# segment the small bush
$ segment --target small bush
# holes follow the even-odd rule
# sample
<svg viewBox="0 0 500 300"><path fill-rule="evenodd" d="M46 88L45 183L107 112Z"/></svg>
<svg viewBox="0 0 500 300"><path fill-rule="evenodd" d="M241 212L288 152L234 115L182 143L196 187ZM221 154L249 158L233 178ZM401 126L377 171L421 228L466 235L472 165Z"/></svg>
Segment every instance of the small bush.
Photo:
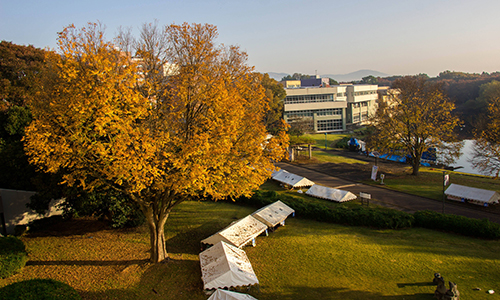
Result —
<svg viewBox="0 0 500 300"><path fill-rule="evenodd" d="M50 279L35 279L31 280L23 281L11 284L0 289L0 300L53 300L80 300L81 298L79 294L70 286L64 283Z"/></svg>
<svg viewBox="0 0 500 300"><path fill-rule="evenodd" d="M348 149L348 143L351 137L345 137L341 139L336 142L335 147L335 148L339 148Z"/></svg>
<svg viewBox="0 0 500 300"><path fill-rule="evenodd" d="M500 239L500 224L492 222L486 219L480 219L468 218L463 216L444 214L427 210L425 211L419 211L414 213L415 221L415 226L431 229L446 231L473 237L476 237L490 239Z"/></svg>
<svg viewBox="0 0 500 300"><path fill-rule="evenodd" d="M0 278L6 278L21 270L25 266L27 259L27 254L25 246L23 242L17 238L13 236L9 236L0 238Z"/></svg>

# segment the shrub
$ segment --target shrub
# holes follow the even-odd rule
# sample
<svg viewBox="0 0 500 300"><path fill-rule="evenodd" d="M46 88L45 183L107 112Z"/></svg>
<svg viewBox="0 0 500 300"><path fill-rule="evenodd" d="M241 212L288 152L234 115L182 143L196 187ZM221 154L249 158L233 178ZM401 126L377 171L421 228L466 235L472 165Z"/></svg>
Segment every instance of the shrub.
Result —
<svg viewBox="0 0 500 300"><path fill-rule="evenodd" d="M0 238L0 278L6 278L12 275L20 270L25 266L27 259L27 254L25 246L23 242L17 238L13 236L9 236Z"/></svg>
<svg viewBox="0 0 500 300"><path fill-rule="evenodd" d="M492 222L486 219L474 219L456 215L444 214L427 210L425 211L419 211L414 213L415 221L415 226L431 229L446 231L473 237L477 237L491 239L500 239L500 224Z"/></svg>
<svg viewBox="0 0 500 300"><path fill-rule="evenodd" d="M80 300L81 298L79 294L70 286L64 283L50 279L35 279L31 280L23 281L11 284L0 289L0 300L41 300Z"/></svg>
<svg viewBox="0 0 500 300"><path fill-rule="evenodd" d="M336 148L339 148L348 149L348 143L351 137L343 137L343 138L337 141L335 145Z"/></svg>

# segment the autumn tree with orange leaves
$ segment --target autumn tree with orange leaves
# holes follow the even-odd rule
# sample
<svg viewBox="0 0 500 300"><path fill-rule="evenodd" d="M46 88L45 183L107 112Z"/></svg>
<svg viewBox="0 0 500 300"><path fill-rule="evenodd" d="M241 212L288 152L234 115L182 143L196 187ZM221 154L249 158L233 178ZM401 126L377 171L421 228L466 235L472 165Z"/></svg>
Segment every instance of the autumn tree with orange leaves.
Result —
<svg viewBox="0 0 500 300"><path fill-rule="evenodd" d="M142 209L150 229L152 262L160 262L168 257L164 231L164 226L173 208L183 201L208 197L213 200L249 195L266 180L274 169L273 162L283 157L287 141L284 131L269 139L263 120L268 107L263 87L246 64L247 56L236 47L218 46L215 42L217 30L214 25L186 24L172 25L160 29L155 25L144 25L140 38L134 41L135 54L118 50L121 44L107 41L99 24L90 24L80 30L71 25L59 33L58 44L59 53L48 55L49 75L44 77L47 81L31 106L34 120L26 131L26 150L33 162L48 172L65 171L64 179L68 184L81 186L88 190L104 186L124 193ZM148 44L152 39L158 43Z"/></svg>
<svg viewBox="0 0 500 300"><path fill-rule="evenodd" d="M371 119L374 129L374 133L367 141L368 148L385 153L397 153L408 158L412 168L412 175L418 175L422 154L430 148L439 148L441 159L450 162L459 157L461 145L454 130L460 124L460 120L452 114L454 104L448 98L446 93L440 84L428 82L424 76L405 76L395 81L392 87L396 92L390 94L389 103L380 103L376 115Z"/></svg>

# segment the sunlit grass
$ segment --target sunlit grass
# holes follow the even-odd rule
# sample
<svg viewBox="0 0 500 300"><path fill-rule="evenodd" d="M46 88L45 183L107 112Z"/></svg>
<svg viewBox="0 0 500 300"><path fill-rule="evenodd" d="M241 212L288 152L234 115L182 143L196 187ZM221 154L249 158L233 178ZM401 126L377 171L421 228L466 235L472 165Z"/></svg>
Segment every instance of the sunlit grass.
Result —
<svg viewBox="0 0 500 300"><path fill-rule="evenodd" d="M333 149L337 141L338 141L345 137L350 136L349 134L331 133L327 134L307 134L303 135L305 136L314 140L315 140L315 146L321 148L321 149L325 149L325 143L328 149ZM326 144L325 142L325 136L326 137Z"/></svg>
<svg viewBox="0 0 500 300"><path fill-rule="evenodd" d="M440 272L447 279L457 283L463 299L491 299L484 291L491 289L498 290L500 242L475 239L422 229L394 230L376 230L360 227L349 227L293 218L288 218L286 227L281 227L267 237L257 237L257 247L244 247L260 282L260 289L251 289L250 294L261 300L272 299L431 299L435 286L429 285L435 272ZM57 236L21 237L27 246L31 261L21 273L0 281L0 286L17 281L34 278L53 278L67 283L78 290L84 299L207 299L202 290L201 272L198 257L200 250L200 240L254 211L254 209L225 202L184 202L170 217L166 232L171 260L163 264L150 264L144 261L133 262L147 258L149 237L145 226L136 229L120 230L102 230L75 235ZM474 291L476 287L482 288L480 292Z"/></svg>
<svg viewBox="0 0 500 300"><path fill-rule="evenodd" d="M443 172L444 170L426 167L421 167L419 176L414 176L407 173L384 180L386 187L397 190L438 200L442 199L443 191ZM500 180L495 180L490 177L471 175L463 173L448 171L445 172L450 175L450 183L491 190L500 190ZM367 181L365 183L371 183L373 182Z"/></svg>
<svg viewBox="0 0 500 300"><path fill-rule="evenodd" d="M368 162L355 159L347 157L340 155L336 155L328 152L322 151L313 151L313 158L315 158L317 162L322 163L338 163L359 164L368 164Z"/></svg>

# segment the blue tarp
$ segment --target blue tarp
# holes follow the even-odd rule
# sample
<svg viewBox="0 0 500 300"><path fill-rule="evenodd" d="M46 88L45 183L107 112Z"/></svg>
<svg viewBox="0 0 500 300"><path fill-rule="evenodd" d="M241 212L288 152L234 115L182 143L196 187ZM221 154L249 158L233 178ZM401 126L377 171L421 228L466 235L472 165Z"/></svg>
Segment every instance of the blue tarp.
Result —
<svg viewBox="0 0 500 300"><path fill-rule="evenodd" d="M350 138L350 139L348 143L349 146L359 146L359 143L357 139L355 138Z"/></svg>
<svg viewBox="0 0 500 300"><path fill-rule="evenodd" d="M378 156L379 158L387 160L396 162L407 163L408 161L409 155L404 156L393 154L389 154L385 153L387 154L382 154ZM423 153L422 158L422 160L426 160L425 161L421 161L421 165L429 167L430 163L426 161L437 161L436 160L435 153L435 148L429 148L429 152L425 152L425 157ZM371 151L368 155L372 157L376 157L375 156ZM432 154L431 149L434 149L433 151L434 151Z"/></svg>

